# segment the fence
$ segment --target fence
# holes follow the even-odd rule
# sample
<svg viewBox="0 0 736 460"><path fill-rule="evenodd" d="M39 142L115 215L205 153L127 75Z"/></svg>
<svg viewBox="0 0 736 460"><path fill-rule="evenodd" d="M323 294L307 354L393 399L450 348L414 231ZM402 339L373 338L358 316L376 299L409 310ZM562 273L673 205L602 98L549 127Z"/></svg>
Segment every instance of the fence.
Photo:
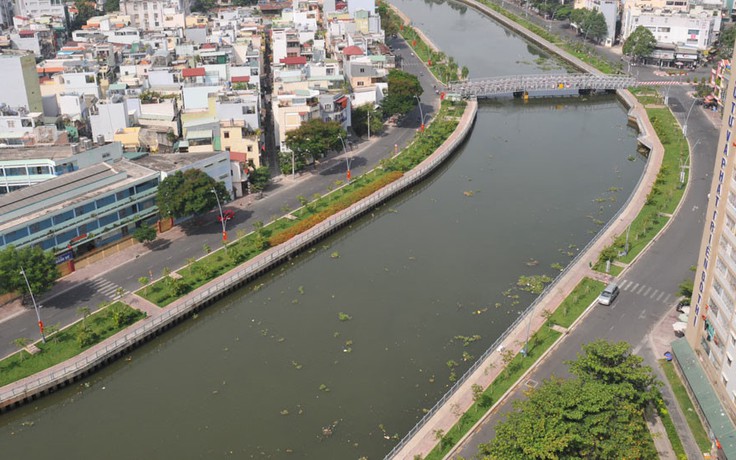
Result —
<svg viewBox="0 0 736 460"><path fill-rule="evenodd" d="M428 422L432 417L478 369L482 364L508 337L513 330L526 320L532 320L529 315L533 314L537 304L548 294L553 291L561 281L577 264L582 263L586 254L605 234L613 224L626 209L639 188L646 174L646 169L650 166L648 161L645 168L632 192L619 210L567 266L517 318L504 332L474 363L414 426L384 458L386 460L393 458ZM623 99L631 107L636 103L624 94ZM642 129L644 123L638 123ZM640 130L646 133L646 129Z"/></svg>
<svg viewBox="0 0 736 460"><path fill-rule="evenodd" d="M252 260L204 286L201 291L173 304L159 315L145 320L142 324L128 332L123 331L77 356L71 361L58 365L41 377L30 377L0 389L0 410L34 397L48 390L62 385L118 356L133 346L160 331L204 305L214 300L296 253L309 246L424 178L452 154L455 149L462 143L472 127L477 111L477 102L470 101L456 130L433 154L401 178L290 240L257 256Z"/></svg>

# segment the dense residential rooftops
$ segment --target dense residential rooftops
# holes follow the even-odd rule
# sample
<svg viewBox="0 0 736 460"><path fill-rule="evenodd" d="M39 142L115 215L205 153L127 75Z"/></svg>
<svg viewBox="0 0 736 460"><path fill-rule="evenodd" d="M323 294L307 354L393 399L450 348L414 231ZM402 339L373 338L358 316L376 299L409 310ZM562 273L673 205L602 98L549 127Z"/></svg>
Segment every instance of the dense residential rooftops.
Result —
<svg viewBox="0 0 736 460"><path fill-rule="evenodd" d="M138 164L157 171L170 172L206 159L225 152L206 152L204 153L186 153L164 154L147 155L135 160Z"/></svg>

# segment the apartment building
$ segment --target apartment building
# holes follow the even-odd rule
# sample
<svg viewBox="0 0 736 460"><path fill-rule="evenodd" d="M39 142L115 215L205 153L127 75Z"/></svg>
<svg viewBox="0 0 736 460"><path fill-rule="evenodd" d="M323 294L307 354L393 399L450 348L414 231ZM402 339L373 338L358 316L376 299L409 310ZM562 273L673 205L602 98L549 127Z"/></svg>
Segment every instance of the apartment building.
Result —
<svg viewBox="0 0 736 460"><path fill-rule="evenodd" d="M736 316L734 306L736 302L736 143L736 105L734 80L730 79L725 100L725 111L721 128L705 223L685 337L672 343L676 363L698 408L699 415L715 438L718 454L717 458L736 459L736 430L733 423L736 418Z"/></svg>

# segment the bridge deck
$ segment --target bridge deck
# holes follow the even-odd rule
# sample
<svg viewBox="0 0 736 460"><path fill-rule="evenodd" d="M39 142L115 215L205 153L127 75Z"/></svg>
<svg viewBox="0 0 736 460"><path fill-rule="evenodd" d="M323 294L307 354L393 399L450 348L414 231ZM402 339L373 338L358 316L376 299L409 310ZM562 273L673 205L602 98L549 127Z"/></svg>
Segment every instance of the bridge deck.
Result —
<svg viewBox="0 0 736 460"><path fill-rule="evenodd" d="M449 92L459 94L465 97L472 97L485 98L522 92L545 91L580 90L615 90L636 86L635 78L625 75L607 75L599 76L587 74L541 74L537 75L522 75L492 78L471 79L463 81L451 82L448 88Z"/></svg>

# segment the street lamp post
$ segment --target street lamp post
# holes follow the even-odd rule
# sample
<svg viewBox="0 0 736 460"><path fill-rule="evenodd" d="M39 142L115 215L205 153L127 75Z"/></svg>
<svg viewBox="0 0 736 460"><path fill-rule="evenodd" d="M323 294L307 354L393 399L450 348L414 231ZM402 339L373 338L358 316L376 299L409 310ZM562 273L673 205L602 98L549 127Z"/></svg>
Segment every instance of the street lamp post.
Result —
<svg viewBox="0 0 736 460"><path fill-rule="evenodd" d="M695 98L692 103L691 106L688 111L683 125L683 135L687 137L687 133L688 123L689 117L693 109L696 102L697 102L697 98Z"/></svg>
<svg viewBox="0 0 736 460"><path fill-rule="evenodd" d="M34 308L37 318L39 328L42 338L43 342L46 343L46 340L44 332L44 326L40 316L40 312L34 296L28 279L26 275L25 271L21 265L20 272L24 278L26 285L27 285L28 291L31 297Z"/></svg>
<svg viewBox="0 0 736 460"><path fill-rule="evenodd" d="M292 148L291 156L292 170L292 179L295 179L295 152Z"/></svg>
<svg viewBox="0 0 736 460"><path fill-rule="evenodd" d="M420 128L420 132L424 132L424 119L423 110L422 110L420 98L415 93L414 97L416 98L418 105L420 113L420 119L421 123Z"/></svg>
<svg viewBox="0 0 736 460"><path fill-rule="evenodd" d="M346 162L346 176L347 182L349 185L351 178L351 170L350 168L351 164L351 160L348 156L345 142L340 134L338 137L340 140L342 144Z"/></svg>
<svg viewBox="0 0 736 460"><path fill-rule="evenodd" d="M223 214L222 208L220 203L218 194L214 188L212 188L211 191L216 197L222 228L222 236L223 242L227 242L227 237L226 224L227 222Z"/></svg>
<svg viewBox="0 0 736 460"><path fill-rule="evenodd" d="M370 109L368 109L367 112L367 136L369 140L370 138Z"/></svg>

